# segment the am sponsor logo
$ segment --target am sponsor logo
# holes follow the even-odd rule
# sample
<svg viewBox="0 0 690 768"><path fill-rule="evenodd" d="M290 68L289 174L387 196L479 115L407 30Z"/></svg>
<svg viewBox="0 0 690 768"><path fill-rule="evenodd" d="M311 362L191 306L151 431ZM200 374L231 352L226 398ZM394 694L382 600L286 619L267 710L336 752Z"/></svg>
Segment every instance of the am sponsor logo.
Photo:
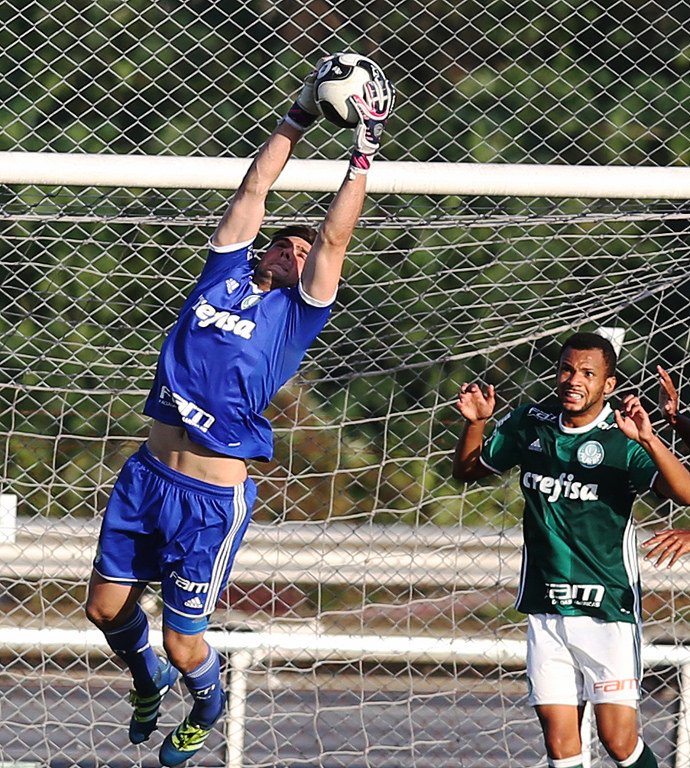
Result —
<svg viewBox="0 0 690 768"><path fill-rule="evenodd" d="M195 582L187 579L178 574L176 571L171 571L170 578L175 584L175 586L184 591L197 594L207 593L209 589L209 582Z"/></svg>
<svg viewBox="0 0 690 768"><path fill-rule="evenodd" d="M638 681L635 677L628 679L617 679L600 681L596 681L593 686L594 692L602 692L607 693L623 691L629 691L637 693L638 689Z"/></svg>
<svg viewBox="0 0 690 768"><path fill-rule="evenodd" d="M216 688L218 684L214 683L206 688L199 690L195 690L195 699L208 699Z"/></svg>
<svg viewBox="0 0 690 768"><path fill-rule="evenodd" d="M603 600L605 593L605 586L597 584L579 584L557 583L546 583L546 593L547 597L553 605L560 605L564 606L573 605L591 607L599 607Z"/></svg>
<svg viewBox="0 0 690 768"><path fill-rule="evenodd" d="M215 421L215 417L194 403L175 392L172 391L166 386L162 384L159 395L159 399L164 405L174 404L184 424L197 428L205 434Z"/></svg>

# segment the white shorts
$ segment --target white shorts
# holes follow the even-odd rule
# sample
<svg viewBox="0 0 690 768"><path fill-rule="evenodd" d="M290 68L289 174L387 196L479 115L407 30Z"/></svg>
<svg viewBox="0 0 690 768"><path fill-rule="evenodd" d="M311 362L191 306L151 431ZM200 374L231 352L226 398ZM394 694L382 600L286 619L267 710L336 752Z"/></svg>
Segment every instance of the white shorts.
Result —
<svg viewBox="0 0 690 768"><path fill-rule="evenodd" d="M536 614L528 616L527 672L529 688L528 702L531 706L553 704L580 705L585 702L626 704L636 708L640 695L641 669L640 646L640 627L636 624L617 622L606 622L586 616L564 616L553 614Z"/></svg>

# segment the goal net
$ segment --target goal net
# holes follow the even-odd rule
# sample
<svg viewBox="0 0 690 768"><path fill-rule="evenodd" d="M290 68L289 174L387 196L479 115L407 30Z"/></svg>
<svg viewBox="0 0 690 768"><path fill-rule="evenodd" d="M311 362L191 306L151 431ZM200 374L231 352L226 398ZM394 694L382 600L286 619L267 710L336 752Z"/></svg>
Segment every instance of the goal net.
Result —
<svg viewBox="0 0 690 768"><path fill-rule="evenodd" d="M638 391L660 429L655 366L662 363L685 392L690 326L690 258L686 201L467 195L460 188L456 194L430 195L388 190L370 194L351 249L334 313L297 376L282 389L269 409L276 436L276 460L249 466L260 490L254 519L212 624L212 634L223 651L238 718L213 734L200 766L530 766L544 761L539 729L526 701L523 658L524 620L512 607L519 572L521 499L514 475L470 487L450 481L451 454L461 425L454 403L459 384L472 379L497 386L499 418L518 402L550 395L559 345L575 330L624 329L618 393ZM158 735L141 748L127 744L128 677L87 626L82 607L100 517L118 470L148 432L142 409L162 339L203 265L206 244L227 201L228 192L193 189L13 184L0 187L0 455L3 471L0 541L3 670L0 709L0 761L52 765L151 765ZM687 764L687 744L678 744L683 658L669 655L686 643L690 588L688 567L683 563L670 574L643 567L648 654L642 715L646 738L663 763ZM264 231L296 220L319 224L331 193L273 192ZM646 497L636 503L642 529L687 522L681 510ZM189 703L178 688L166 702L159 726L164 733L183 717ZM160 602L153 588L144 601L155 628L160 626Z"/></svg>

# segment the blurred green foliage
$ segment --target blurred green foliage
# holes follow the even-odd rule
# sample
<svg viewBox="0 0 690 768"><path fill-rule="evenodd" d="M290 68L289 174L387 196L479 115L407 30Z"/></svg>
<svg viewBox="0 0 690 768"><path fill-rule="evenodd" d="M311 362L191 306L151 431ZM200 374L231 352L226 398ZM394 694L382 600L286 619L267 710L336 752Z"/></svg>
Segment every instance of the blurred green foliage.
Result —
<svg viewBox="0 0 690 768"><path fill-rule="evenodd" d="M347 49L374 56L396 83L400 96L384 154L390 159L507 162L683 163L687 160L690 48L685 30L690 20L690 4L675 3L671 14L657 4L631 0L614 4L491 0L383 1L376 4L354 0L343 6L304 2L221 4L205 0L107 2L103 0L37 0L29 3L1 0L0 11L0 151L9 149L162 154L251 155L275 119L275 111L285 109L311 63L324 53ZM325 126L313 131L300 151L313 156L338 152L342 142Z"/></svg>
<svg viewBox="0 0 690 768"><path fill-rule="evenodd" d="M690 7L677 4L673 24L660 8L635 0L603 8L594 3L417 2L348 3L346 12L320 3L104 2L45 0L23 3L0 1L0 150L250 156L265 137L316 56L345 47L376 57L401 93L383 153L388 160L679 165L688 159L690 93L687 27ZM275 463L252 468L261 479L259 519L341 518L359 522L488 526L511 526L520 519L520 496L514 482L465 489L448 482L450 455L459 426L452 403L460 382L476 378L498 384L501 412L525 397L545 397L562 335L597 316L630 329L621 366L627 384L651 395L656 361L682 372L687 343L688 298L685 208L662 207L649 222L631 220L630 209L609 208L608 230L598 223L596 203L444 198L432 201L401 194L370 198L335 312L301 377L284 389L270 413L277 428ZM225 203L224 193L146 190L137 190L0 189L0 274L4 307L0 319L0 453L6 485L20 494L25 513L92 517L101 509L114 475L148 428L140 413L161 340L203 262L205 241ZM316 222L322 217L329 197L271 196L272 224L294 216ZM310 132L297 152L303 157L341 157L345 138L324 124Z"/></svg>

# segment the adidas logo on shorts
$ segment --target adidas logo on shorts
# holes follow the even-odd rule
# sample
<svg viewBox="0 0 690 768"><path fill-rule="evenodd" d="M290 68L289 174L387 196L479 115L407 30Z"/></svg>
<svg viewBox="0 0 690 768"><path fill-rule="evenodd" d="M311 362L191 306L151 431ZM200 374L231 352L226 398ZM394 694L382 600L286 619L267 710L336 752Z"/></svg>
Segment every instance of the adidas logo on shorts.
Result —
<svg viewBox="0 0 690 768"><path fill-rule="evenodd" d="M191 608L202 608L203 604L199 597L196 596L184 602L184 606Z"/></svg>
<svg viewBox="0 0 690 768"><path fill-rule="evenodd" d="M541 452L543 452L543 450L540 443L539 438L537 438L529 445L528 449L532 451Z"/></svg>

